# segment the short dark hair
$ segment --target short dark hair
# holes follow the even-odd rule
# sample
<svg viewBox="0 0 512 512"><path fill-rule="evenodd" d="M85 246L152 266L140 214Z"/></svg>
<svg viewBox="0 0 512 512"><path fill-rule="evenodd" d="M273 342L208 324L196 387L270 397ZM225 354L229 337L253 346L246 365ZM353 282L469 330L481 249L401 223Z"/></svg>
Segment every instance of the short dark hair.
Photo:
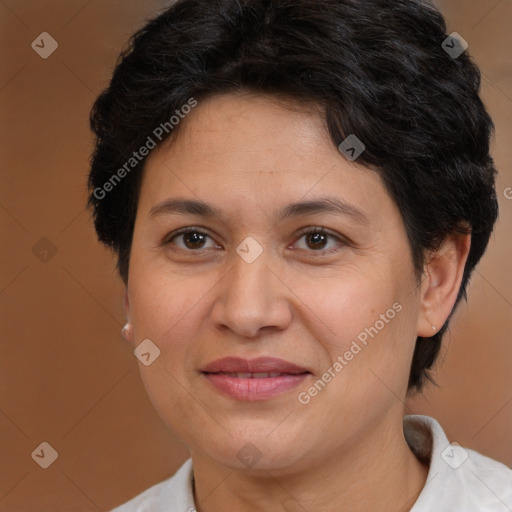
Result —
<svg viewBox="0 0 512 512"><path fill-rule="evenodd" d="M89 201L99 239L115 251L120 276L127 283L130 252L144 158L134 162L131 170L125 164L159 126L168 126L170 117L185 104L218 94L243 91L285 97L299 104L320 104L331 140L337 147L348 135L355 134L367 147L356 162L378 172L400 210L406 228L416 273L421 276L427 251L436 250L450 233L472 233L471 245L456 305L465 293L468 279L485 250L499 211L494 185L496 171L488 148L494 126L479 96L481 74L466 50L456 58L441 46L447 36L444 18L430 2L415 0L179 0L131 36L129 47L121 53L108 88L96 99L89 122L96 137L89 182ZM450 318L432 338L417 337L408 387L420 391L437 357ZM179 131L179 125L166 131L158 142Z"/></svg>

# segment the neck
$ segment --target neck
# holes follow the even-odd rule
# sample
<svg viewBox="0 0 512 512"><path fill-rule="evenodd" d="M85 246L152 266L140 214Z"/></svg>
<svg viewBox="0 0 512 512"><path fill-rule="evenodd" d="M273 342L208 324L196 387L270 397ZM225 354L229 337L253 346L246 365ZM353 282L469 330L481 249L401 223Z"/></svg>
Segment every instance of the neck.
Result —
<svg viewBox="0 0 512 512"><path fill-rule="evenodd" d="M281 512L293 510L332 512L348 511L355 512L389 510L409 512L426 482L428 467L417 459L410 449L404 437L400 418L400 425L382 425L349 447L331 451L323 460L310 460L301 471L293 467L278 470L242 471L223 466L192 451L195 483L195 499L197 512L223 512L227 510L236 510L240 512Z"/></svg>

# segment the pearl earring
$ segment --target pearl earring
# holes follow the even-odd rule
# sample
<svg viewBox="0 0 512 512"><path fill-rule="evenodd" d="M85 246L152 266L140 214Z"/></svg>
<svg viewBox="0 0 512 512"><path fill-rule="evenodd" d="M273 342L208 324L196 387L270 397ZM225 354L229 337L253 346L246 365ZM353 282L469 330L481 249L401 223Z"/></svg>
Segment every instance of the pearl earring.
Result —
<svg viewBox="0 0 512 512"><path fill-rule="evenodd" d="M130 322L127 322L123 327L121 331L121 333L122 337L126 340L129 340L131 336L132 332L132 326Z"/></svg>

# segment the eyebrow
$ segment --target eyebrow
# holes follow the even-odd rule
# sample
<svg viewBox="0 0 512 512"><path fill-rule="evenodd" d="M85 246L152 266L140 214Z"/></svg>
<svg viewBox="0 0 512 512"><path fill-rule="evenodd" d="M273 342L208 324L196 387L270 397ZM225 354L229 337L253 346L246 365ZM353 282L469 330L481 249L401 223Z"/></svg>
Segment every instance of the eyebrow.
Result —
<svg viewBox="0 0 512 512"><path fill-rule="evenodd" d="M333 197L324 197L309 201L304 201L293 203L287 205L279 211L276 218L278 222L291 217L303 216L316 213L330 213L347 216L362 224L368 224L369 220L359 209L352 205ZM222 212L202 201L182 198L172 198L161 202L150 209L150 217L165 215L179 214L188 215L196 215L211 218L216 216L222 219Z"/></svg>

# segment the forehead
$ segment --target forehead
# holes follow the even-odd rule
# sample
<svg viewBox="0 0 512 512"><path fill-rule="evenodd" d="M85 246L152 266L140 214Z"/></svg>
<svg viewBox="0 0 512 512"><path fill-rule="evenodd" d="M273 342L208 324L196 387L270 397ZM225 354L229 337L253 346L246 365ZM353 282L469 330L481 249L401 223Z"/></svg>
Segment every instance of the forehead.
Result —
<svg viewBox="0 0 512 512"><path fill-rule="evenodd" d="M284 103L272 97L248 94L213 96L200 103L182 121L178 132L155 149L146 160L140 199L141 205L148 212L172 196L188 197L217 205L219 209L232 209L240 213L243 204L250 208L274 209L296 201L328 196L346 203L357 203L361 211L366 210L370 215L380 200L390 200L378 174L346 159L331 140L319 106Z"/></svg>
<svg viewBox="0 0 512 512"><path fill-rule="evenodd" d="M175 137L174 133L150 155L149 160L174 146L176 150L183 146L194 146L194 160L208 158L212 164L238 161L238 170L243 171L246 167L251 171L258 170L262 172L270 171L272 160L279 156L281 166L283 158L302 158L306 152L317 161L329 140L329 136L323 121L321 107L314 104L299 104L282 98L248 93L213 95L198 102L197 106L181 121ZM179 155L191 157L193 155Z"/></svg>

